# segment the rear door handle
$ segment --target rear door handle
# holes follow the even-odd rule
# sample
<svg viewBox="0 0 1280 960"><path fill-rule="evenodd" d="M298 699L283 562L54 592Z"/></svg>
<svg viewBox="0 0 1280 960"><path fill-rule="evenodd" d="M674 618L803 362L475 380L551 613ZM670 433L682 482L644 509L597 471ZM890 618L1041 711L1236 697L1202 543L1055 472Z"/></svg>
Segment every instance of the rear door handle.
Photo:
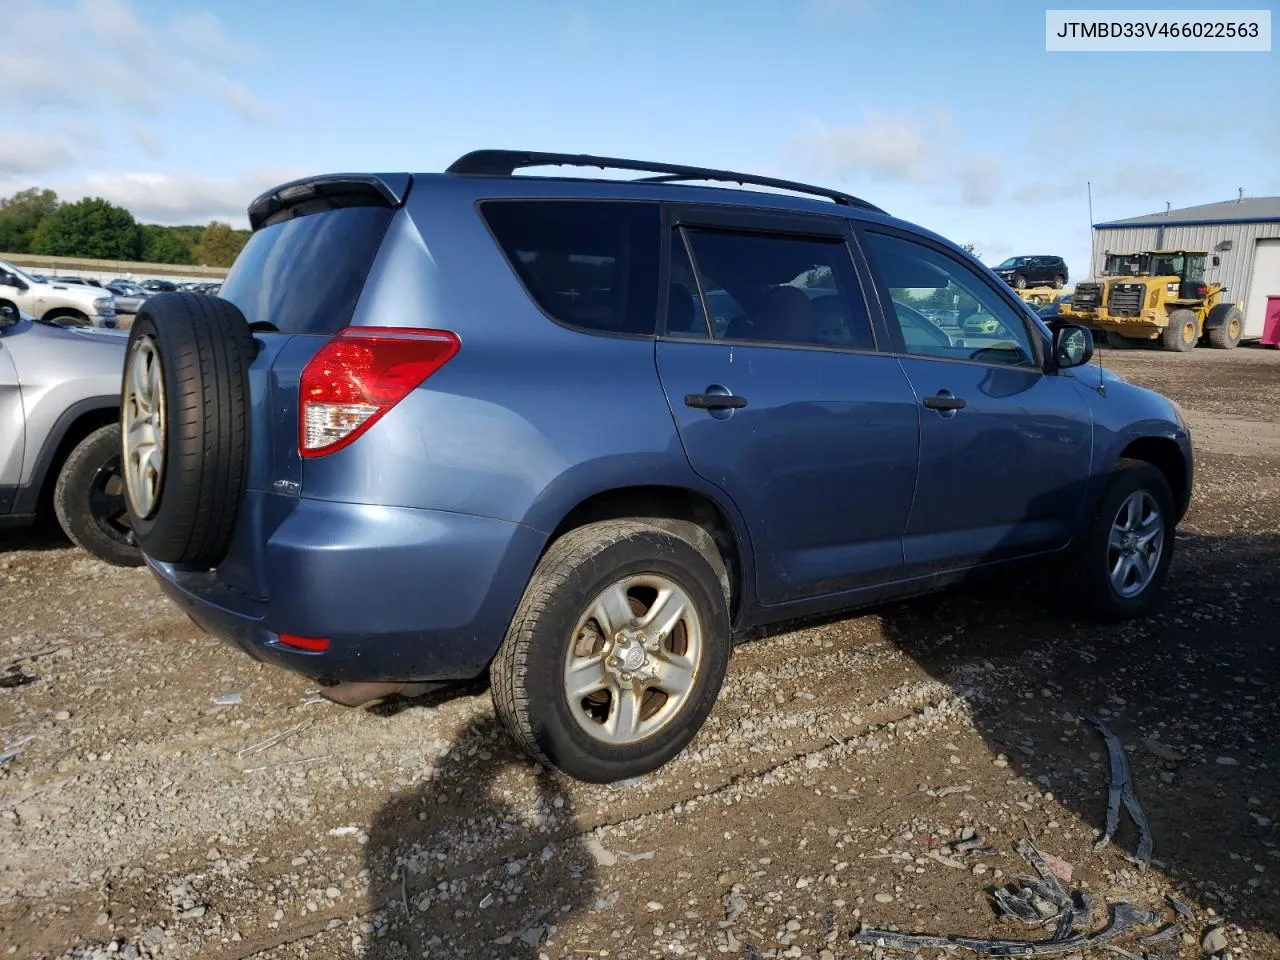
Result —
<svg viewBox="0 0 1280 960"><path fill-rule="evenodd" d="M683 401L688 407L711 410L718 409L739 409L747 406L747 399L738 395L706 393L702 394L686 394Z"/></svg>
<svg viewBox="0 0 1280 960"><path fill-rule="evenodd" d="M940 391L937 395L924 398L922 402L924 407L940 411L954 411L965 408L967 403L964 399L956 397L946 391Z"/></svg>

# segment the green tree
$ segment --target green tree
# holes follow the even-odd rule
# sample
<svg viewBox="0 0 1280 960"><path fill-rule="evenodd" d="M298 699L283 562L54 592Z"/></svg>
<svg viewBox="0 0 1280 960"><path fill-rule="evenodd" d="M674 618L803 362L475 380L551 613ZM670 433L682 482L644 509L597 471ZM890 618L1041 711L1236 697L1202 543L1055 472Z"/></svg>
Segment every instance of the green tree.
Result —
<svg viewBox="0 0 1280 960"><path fill-rule="evenodd" d="M236 231L229 224L213 220L204 230L195 251L196 258L199 263L209 266L230 267L248 239L248 231Z"/></svg>
<svg viewBox="0 0 1280 960"><path fill-rule="evenodd" d="M32 241L31 251L36 254L118 260L139 260L143 251L143 231L130 212L101 198L86 198L78 202L63 204L41 221Z"/></svg>
<svg viewBox="0 0 1280 960"><path fill-rule="evenodd" d="M19 192L8 198L0 199L0 251L29 254L35 233L41 222L58 208L59 203L55 192L48 189L31 188Z"/></svg>
<svg viewBox="0 0 1280 960"><path fill-rule="evenodd" d="M153 224L142 225L144 236L143 260L149 263L170 264L191 264L195 263L192 238L182 232L191 228L171 227Z"/></svg>

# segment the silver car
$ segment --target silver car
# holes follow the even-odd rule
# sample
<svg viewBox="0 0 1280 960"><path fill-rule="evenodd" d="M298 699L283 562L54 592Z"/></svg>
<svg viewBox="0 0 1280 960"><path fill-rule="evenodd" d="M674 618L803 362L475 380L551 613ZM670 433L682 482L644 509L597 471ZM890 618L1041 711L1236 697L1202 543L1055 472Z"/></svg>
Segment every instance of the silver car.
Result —
<svg viewBox="0 0 1280 960"><path fill-rule="evenodd" d="M120 464L121 444L119 421L121 379L127 338L123 331L78 327L66 328L53 321L43 321L0 303L0 528L31 523L50 505L67 537L99 558L124 567L142 563L127 517Z"/></svg>
<svg viewBox="0 0 1280 960"><path fill-rule="evenodd" d="M114 295L116 309L118 314L136 314L146 300L152 293L132 281L121 279L111 280L106 285L106 289Z"/></svg>
<svg viewBox="0 0 1280 960"><path fill-rule="evenodd" d="M62 282L57 279L39 280L10 263L0 260L0 308L9 307L18 312L30 315L37 319L72 326L116 327L116 309L114 296L105 289L85 284Z"/></svg>

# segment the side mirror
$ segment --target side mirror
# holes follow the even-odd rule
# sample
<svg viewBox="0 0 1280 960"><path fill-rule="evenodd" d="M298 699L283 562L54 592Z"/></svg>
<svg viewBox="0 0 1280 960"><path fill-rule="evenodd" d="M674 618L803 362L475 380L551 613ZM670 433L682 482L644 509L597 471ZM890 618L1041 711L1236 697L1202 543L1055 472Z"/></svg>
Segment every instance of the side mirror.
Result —
<svg viewBox="0 0 1280 960"><path fill-rule="evenodd" d="M1053 345L1053 358L1057 368L1064 369L1080 366L1088 363L1094 354L1094 342L1092 334L1088 328L1079 325L1065 324L1054 328Z"/></svg>
<svg viewBox="0 0 1280 960"><path fill-rule="evenodd" d="M19 323L21 319L21 315L16 308L8 304L2 304L0 307L0 330L6 329Z"/></svg>

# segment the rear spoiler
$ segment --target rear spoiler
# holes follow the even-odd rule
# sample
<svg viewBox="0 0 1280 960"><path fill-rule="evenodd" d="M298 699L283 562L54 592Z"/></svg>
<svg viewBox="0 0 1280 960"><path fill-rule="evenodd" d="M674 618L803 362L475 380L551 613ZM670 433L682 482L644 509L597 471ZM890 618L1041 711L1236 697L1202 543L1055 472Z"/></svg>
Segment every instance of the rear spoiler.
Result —
<svg viewBox="0 0 1280 960"><path fill-rule="evenodd" d="M248 207L248 217L252 231L282 220L317 212L349 206L377 206L398 207L403 204L412 183L412 176L407 173L387 174L328 174L294 180L270 189L253 200Z"/></svg>

